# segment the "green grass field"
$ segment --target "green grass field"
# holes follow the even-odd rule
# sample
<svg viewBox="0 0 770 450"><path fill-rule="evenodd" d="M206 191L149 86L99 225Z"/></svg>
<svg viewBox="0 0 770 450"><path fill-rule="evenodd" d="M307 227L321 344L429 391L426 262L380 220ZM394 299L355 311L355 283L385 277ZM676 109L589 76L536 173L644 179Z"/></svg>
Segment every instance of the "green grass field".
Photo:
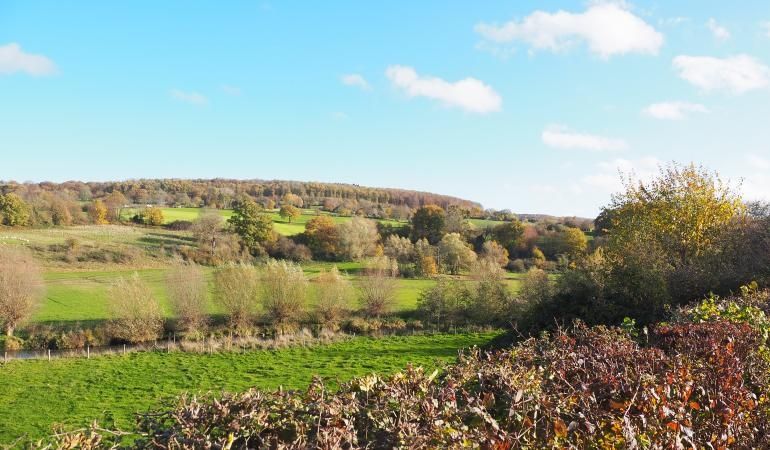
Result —
<svg viewBox="0 0 770 450"><path fill-rule="evenodd" d="M164 400L170 400L183 392L197 393L229 391L236 392L255 387L273 390L281 386L292 389L303 389L315 374L333 383L374 372L385 374L402 369L409 363L431 368L453 360L459 349L490 342L498 333L473 334L409 336L380 338L357 338L344 342L323 346L242 353L198 354L176 353L139 353L83 359L12 361L0 367L0 443L8 443L21 436L39 438L50 434L52 425L59 422L70 428L85 426L93 419L98 419L102 425L130 430L133 425L133 414L160 407Z"/></svg>
<svg viewBox="0 0 770 450"><path fill-rule="evenodd" d="M301 216L290 222L279 216L278 210L271 210L269 211L274 223L274 228L277 233L287 236L295 235L304 232L306 223L314 217L318 215L325 215L331 217L335 223L343 223L351 220L351 217L344 217L312 209L303 209ZM163 212L164 223L170 223L176 221L195 221L203 210L200 208L161 208ZM138 211L133 209L125 209L122 214L123 220L128 220ZM223 218L228 219L232 214L232 210L216 210ZM378 222L387 223L396 226L405 224L404 223L393 220L378 220Z"/></svg>
<svg viewBox="0 0 770 450"><path fill-rule="evenodd" d="M167 316L171 317L171 311L168 304L165 287L165 269L152 269L134 270L129 269L108 271L50 271L45 274L46 294L42 305L33 318L33 323L92 323L110 319L107 301L107 289L117 278L129 276L135 272L151 287ZM425 279L398 279L398 288L394 305L394 312L401 314L408 314L416 309L418 299L421 291L435 284L435 280ZM356 284L361 277L357 274L362 267L361 263L349 262L337 264L338 268ZM330 268L332 264L315 262L303 266L312 286L312 280L320 270ZM521 274L508 274L508 282L513 292L518 288ZM217 314L222 312L211 302L210 313ZM210 277L211 269L206 269ZM309 302L312 307L312 294Z"/></svg>

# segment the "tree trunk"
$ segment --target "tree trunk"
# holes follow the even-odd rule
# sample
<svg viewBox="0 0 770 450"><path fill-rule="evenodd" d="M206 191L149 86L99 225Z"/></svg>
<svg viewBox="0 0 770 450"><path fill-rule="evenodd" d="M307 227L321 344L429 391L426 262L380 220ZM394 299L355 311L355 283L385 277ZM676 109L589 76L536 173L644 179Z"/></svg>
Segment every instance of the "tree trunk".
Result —
<svg viewBox="0 0 770 450"><path fill-rule="evenodd" d="M13 334L15 328L14 326L9 324L10 325L6 325L5 330L6 336L10 337L14 335Z"/></svg>

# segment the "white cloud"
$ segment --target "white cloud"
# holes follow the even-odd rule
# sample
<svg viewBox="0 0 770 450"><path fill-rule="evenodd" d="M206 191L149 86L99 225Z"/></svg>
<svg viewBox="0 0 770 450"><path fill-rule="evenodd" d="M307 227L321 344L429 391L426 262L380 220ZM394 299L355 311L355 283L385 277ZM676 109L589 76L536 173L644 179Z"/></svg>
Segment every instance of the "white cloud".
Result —
<svg viewBox="0 0 770 450"><path fill-rule="evenodd" d="M707 22L706 25L711 32L715 38L721 41L725 41L731 37L731 35L728 29L718 24L714 18L710 18Z"/></svg>
<svg viewBox="0 0 770 450"><path fill-rule="evenodd" d="M561 10L551 13L537 10L520 21L513 20L500 26L483 23L476 25L475 31L488 40L499 43L518 41L524 41L534 49L544 49L554 51L563 50L580 41L585 41L590 51L604 58L627 53L657 54L664 41L663 35L633 13L623 4L605 2L592 4L587 10L581 13L573 13Z"/></svg>
<svg viewBox="0 0 770 450"><path fill-rule="evenodd" d="M745 157L751 168L763 170L770 170L770 159L766 158L754 154L750 154Z"/></svg>
<svg viewBox="0 0 770 450"><path fill-rule="evenodd" d="M469 77L455 82L449 82L437 77L421 76L412 67L394 65L387 68L386 75L396 87L402 90L410 97L424 97L437 100L450 107L458 107L469 112L481 114L500 111L502 104L502 97L488 85L477 79Z"/></svg>
<svg viewBox="0 0 770 450"><path fill-rule="evenodd" d="M681 78L706 91L724 90L739 94L749 91L766 87L770 82L770 68L751 56L741 54L725 58L680 55L673 59L673 66Z"/></svg>
<svg viewBox="0 0 770 450"><path fill-rule="evenodd" d="M581 179L581 183L588 188L597 189L601 191L610 193L620 191L623 187L623 178L631 178L635 180L646 181L653 179L662 163L658 158L650 156L645 157L633 160L618 158L613 160L601 162L597 164L598 171L596 173L587 175Z"/></svg>
<svg viewBox="0 0 770 450"><path fill-rule="evenodd" d="M369 90L370 86L366 79L360 74L352 73L354 74L346 74L341 77L341 82L348 86L352 86L360 88L364 90Z"/></svg>
<svg viewBox="0 0 770 450"><path fill-rule="evenodd" d="M173 98L179 101L195 105L201 106L207 104L208 101L206 97L199 93L195 92L187 92L176 89L172 89L170 93Z"/></svg>
<svg viewBox="0 0 770 450"><path fill-rule="evenodd" d="M15 43L11 43L4 45L0 45L0 74L11 74L21 72L35 76L42 76L52 74L56 72L56 66L50 59L42 55L37 55L24 52L19 44Z"/></svg>
<svg viewBox="0 0 770 450"><path fill-rule="evenodd" d="M703 104L675 101L670 102L663 102L651 104L643 110L643 113L653 118L663 120L681 120L687 118L689 113L708 113L709 111Z"/></svg>
<svg viewBox="0 0 770 450"><path fill-rule="evenodd" d="M242 92L241 88L236 86L226 84L221 86L221 90L226 94L232 96L239 96L243 93Z"/></svg>
<svg viewBox="0 0 770 450"><path fill-rule="evenodd" d="M565 127L553 125L548 127L543 131L541 136L543 143L550 147L562 149L576 149L594 151L613 151L624 150L628 148L628 144L623 139L612 138L596 135L576 132L572 131Z"/></svg>

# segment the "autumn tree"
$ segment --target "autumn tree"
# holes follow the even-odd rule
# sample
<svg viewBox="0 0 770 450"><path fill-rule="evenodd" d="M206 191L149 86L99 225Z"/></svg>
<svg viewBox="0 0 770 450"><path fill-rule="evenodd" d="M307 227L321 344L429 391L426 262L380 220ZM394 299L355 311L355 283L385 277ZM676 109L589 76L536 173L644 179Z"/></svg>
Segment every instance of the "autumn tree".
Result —
<svg viewBox="0 0 770 450"><path fill-rule="evenodd" d="M284 261L269 260L263 268L261 274L262 302L269 320L281 329L290 324L298 322L301 318L304 311L308 283L301 267L295 263Z"/></svg>
<svg viewBox="0 0 770 450"><path fill-rule="evenodd" d="M459 274L461 270L469 268L471 264L478 258L471 248L458 233L449 233L442 238L438 245L438 250L440 257L440 262L450 274Z"/></svg>
<svg viewBox="0 0 770 450"><path fill-rule="evenodd" d="M467 219L468 215L468 211L456 205L452 205L446 210L445 227L445 231L448 233L459 233L461 234L468 229L468 223Z"/></svg>
<svg viewBox="0 0 770 450"><path fill-rule="evenodd" d="M215 210L203 210L192 224L191 230L199 248L209 255L209 259L214 258L218 242L219 241L224 223L223 217Z"/></svg>
<svg viewBox="0 0 770 450"><path fill-rule="evenodd" d="M301 216L301 210L298 208L290 204L286 204L280 208L279 215L284 219L291 223L293 219L297 218Z"/></svg>
<svg viewBox="0 0 770 450"><path fill-rule="evenodd" d="M446 215L444 211L441 207L434 205L427 205L416 210L412 218L412 240L415 242L423 238L427 239L430 244L437 244L445 234L446 230Z"/></svg>
<svg viewBox="0 0 770 450"><path fill-rule="evenodd" d="M561 236L563 244L564 252L565 254L574 259L580 255L584 254L588 246L588 240L585 233L581 230L577 228L568 227L568 228L561 232Z"/></svg>
<svg viewBox="0 0 770 450"><path fill-rule="evenodd" d="M88 211L91 219L94 224L99 225L104 225L109 223L108 218L108 210L104 203L100 200L95 200L89 207Z"/></svg>
<svg viewBox="0 0 770 450"><path fill-rule="evenodd" d="M410 262L413 259L415 250L414 245L408 238L399 236L392 233L385 241L384 248L384 254L402 263Z"/></svg>
<svg viewBox="0 0 770 450"><path fill-rule="evenodd" d="M137 343L155 340L162 335L164 321L160 305L151 290L135 272L132 276L118 278L110 287L108 291L109 304L112 316L109 326L110 333L113 338L133 343Z"/></svg>
<svg viewBox="0 0 770 450"><path fill-rule="evenodd" d="M281 200L281 205L289 205L297 207L300 207L304 206L304 202L301 197L295 194L291 193L286 193Z"/></svg>
<svg viewBox="0 0 770 450"><path fill-rule="evenodd" d="M336 259L339 253L339 234L337 226L331 218L324 215L311 218L306 224L306 228L304 233L304 237L306 244L311 250L315 258L325 260Z"/></svg>
<svg viewBox="0 0 770 450"><path fill-rule="evenodd" d="M171 268L166 274L166 286L169 300L177 319L177 328L182 331L190 333L198 332L205 324L207 316L207 285L202 267L192 264L180 264Z"/></svg>
<svg viewBox="0 0 770 450"><path fill-rule="evenodd" d="M127 205L128 201L124 195L120 191L114 190L104 199L104 204L107 209L107 219L113 222L119 222L121 219L122 209Z"/></svg>
<svg viewBox="0 0 770 450"><path fill-rule="evenodd" d="M164 216L161 208L154 207L150 207L143 210L141 214L142 222L146 225L155 226L159 226L163 225L164 221Z"/></svg>
<svg viewBox="0 0 770 450"><path fill-rule="evenodd" d="M351 260L358 260L375 255L379 236L375 222L371 220L360 217L354 217L349 221L338 225L339 245L342 255Z"/></svg>
<svg viewBox="0 0 770 450"><path fill-rule="evenodd" d="M507 250L509 254L514 254L521 243L524 232L524 226L518 219L514 219L495 226L492 230L492 234L494 238L501 246Z"/></svg>
<svg viewBox="0 0 770 450"><path fill-rule="evenodd" d="M8 226L26 226L30 224L30 219L31 211L29 205L20 197L14 193L9 193L4 195L0 195L0 224Z"/></svg>
<svg viewBox="0 0 770 450"><path fill-rule="evenodd" d="M328 271L323 271L314 279L316 300L314 310L315 315L318 321L325 326L334 329L350 307L355 294L351 283L342 276L335 265Z"/></svg>
<svg viewBox="0 0 770 450"><path fill-rule="evenodd" d="M682 166L674 164L661 169L657 177L648 183L630 179L624 180L624 190L614 196L607 209L612 211L608 230L607 257L613 262L619 274L623 269L637 273L655 271L662 276L673 299L681 303L727 287L718 285L720 266L727 248L728 237L746 218L745 206L737 192L713 173L694 165ZM632 279L631 273L626 272L627 279Z"/></svg>
<svg viewBox="0 0 770 450"><path fill-rule="evenodd" d="M214 299L224 310L230 325L234 328L241 330L248 328L259 306L260 290L260 279L259 274L253 265L231 264L218 268L214 273Z"/></svg>
<svg viewBox="0 0 770 450"><path fill-rule="evenodd" d="M228 221L235 233L239 235L245 247L253 254L259 254L262 250L262 244L274 238L273 233L273 225L271 217L256 203L250 199L243 199L234 209L233 214Z"/></svg>
<svg viewBox="0 0 770 450"><path fill-rule="evenodd" d="M495 241L488 241L483 244L482 249L481 258L489 260L494 262L502 267L507 265L509 260L509 256L508 252L505 248Z"/></svg>
<svg viewBox="0 0 770 450"><path fill-rule="evenodd" d="M30 318L38 306L43 293L43 281L41 271L29 252L22 248L0 245L0 323L6 335L12 336L16 328Z"/></svg>

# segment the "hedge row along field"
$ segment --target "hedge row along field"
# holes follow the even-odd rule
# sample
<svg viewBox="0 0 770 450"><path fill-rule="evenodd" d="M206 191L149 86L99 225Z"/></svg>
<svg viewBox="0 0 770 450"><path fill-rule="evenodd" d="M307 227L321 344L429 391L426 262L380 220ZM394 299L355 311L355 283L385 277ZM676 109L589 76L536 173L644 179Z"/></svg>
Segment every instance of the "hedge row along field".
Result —
<svg viewBox="0 0 770 450"><path fill-rule="evenodd" d="M144 417L140 422L141 434L134 444L136 448L180 449L215 448L241 449L252 448L557 448L768 448L770 444L770 361L766 347L770 325L764 311L769 307L767 293L721 302L710 300L675 317L670 322L639 330L629 321L623 328L581 325L525 341L507 350L487 353L470 351L444 373L414 367L390 376L371 375L355 379L335 391L318 378L305 390L297 392L252 390L242 394L211 398L182 397L174 407ZM120 442L114 435L94 431L63 437L56 444L64 448L74 445L103 449Z"/></svg>

